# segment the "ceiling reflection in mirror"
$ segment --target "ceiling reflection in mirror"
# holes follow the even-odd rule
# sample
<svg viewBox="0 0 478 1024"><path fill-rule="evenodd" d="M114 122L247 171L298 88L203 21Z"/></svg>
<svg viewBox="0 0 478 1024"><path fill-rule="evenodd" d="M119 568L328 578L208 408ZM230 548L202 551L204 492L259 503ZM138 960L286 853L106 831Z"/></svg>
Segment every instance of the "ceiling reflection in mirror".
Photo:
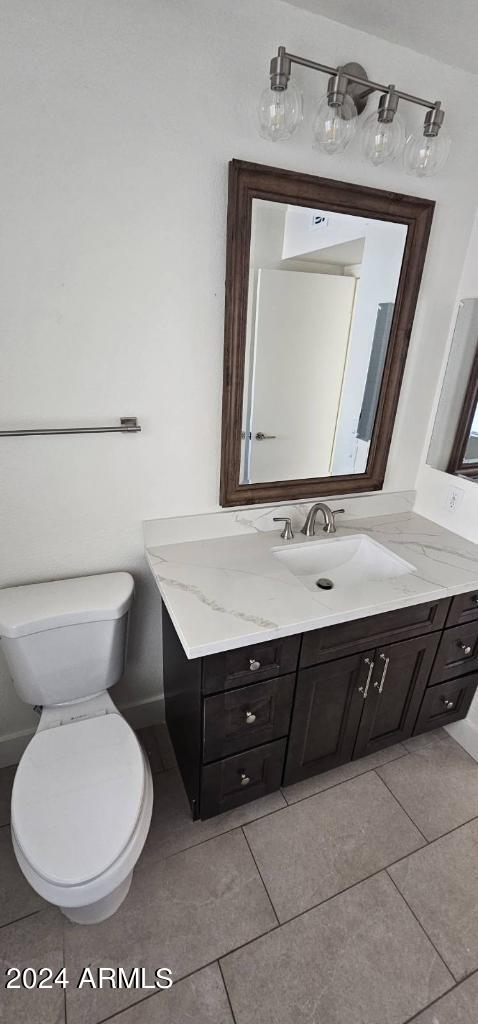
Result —
<svg viewBox="0 0 478 1024"><path fill-rule="evenodd" d="M241 484L365 473L389 340L407 232L405 224L253 198L252 210L242 424Z"/></svg>

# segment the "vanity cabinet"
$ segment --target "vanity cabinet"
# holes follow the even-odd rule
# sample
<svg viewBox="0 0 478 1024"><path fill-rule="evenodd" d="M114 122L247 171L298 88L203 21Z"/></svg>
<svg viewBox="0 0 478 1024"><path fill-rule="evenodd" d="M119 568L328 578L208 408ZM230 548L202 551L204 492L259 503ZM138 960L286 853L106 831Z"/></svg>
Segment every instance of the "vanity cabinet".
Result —
<svg viewBox="0 0 478 1024"><path fill-rule="evenodd" d="M417 734L465 717L478 684L478 592L388 612L289 637L188 660L166 610L163 605L163 642L166 719L193 816L206 818L235 807L291 783L367 755Z"/></svg>
<svg viewBox="0 0 478 1024"><path fill-rule="evenodd" d="M284 781L288 784L391 745L411 736L439 642L440 633L400 642L299 671Z"/></svg>
<svg viewBox="0 0 478 1024"><path fill-rule="evenodd" d="M357 734L364 704L363 696L368 687L373 669L372 651L299 671L298 676L288 750L284 775L284 785L308 776L329 770L352 759Z"/></svg>
<svg viewBox="0 0 478 1024"><path fill-rule="evenodd" d="M354 758L358 758L409 738L412 734L439 643L439 633L377 648L373 655L374 669L364 706L353 754Z"/></svg>

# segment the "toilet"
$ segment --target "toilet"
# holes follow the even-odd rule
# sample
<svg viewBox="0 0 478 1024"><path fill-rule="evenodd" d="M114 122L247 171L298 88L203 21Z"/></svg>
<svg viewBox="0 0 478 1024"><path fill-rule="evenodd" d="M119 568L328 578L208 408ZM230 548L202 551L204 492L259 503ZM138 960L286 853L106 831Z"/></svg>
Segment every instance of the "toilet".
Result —
<svg viewBox="0 0 478 1024"><path fill-rule="evenodd" d="M134 868L146 840L151 818L153 799L151 769L136 736L107 693L122 675L126 651L128 618L135 584L129 572L117 572L10 588L0 591L0 640L19 698L41 711L38 728L18 764L12 792L11 827L14 850L22 872L35 891L60 909L72 921L85 924L100 922L115 912L128 893Z"/></svg>

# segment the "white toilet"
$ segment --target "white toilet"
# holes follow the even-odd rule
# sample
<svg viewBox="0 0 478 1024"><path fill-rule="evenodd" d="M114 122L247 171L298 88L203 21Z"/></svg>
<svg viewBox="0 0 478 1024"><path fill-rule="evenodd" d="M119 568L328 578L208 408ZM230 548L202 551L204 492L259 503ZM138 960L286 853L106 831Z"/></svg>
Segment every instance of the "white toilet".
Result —
<svg viewBox="0 0 478 1024"><path fill-rule="evenodd" d="M116 708L106 690L122 677L126 647L128 614L132 602L134 583L129 573L120 572L10 588L0 591L0 638L18 695L27 703L42 707L38 730L22 756L13 784L11 824L13 844L19 865L32 887L44 898L59 907L70 920L84 924L98 922L114 913L127 894L135 865L143 847L150 824L153 800L151 770L134 732Z"/></svg>

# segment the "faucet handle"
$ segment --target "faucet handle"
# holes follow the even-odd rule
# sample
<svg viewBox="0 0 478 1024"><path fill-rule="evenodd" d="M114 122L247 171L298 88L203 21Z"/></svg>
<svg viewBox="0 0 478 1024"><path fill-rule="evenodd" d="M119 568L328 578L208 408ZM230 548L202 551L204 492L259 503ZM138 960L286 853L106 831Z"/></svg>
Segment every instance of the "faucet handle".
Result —
<svg viewBox="0 0 478 1024"><path fill-rule="evenodd" d="M291 521L290 517L273 517L273 522L282 522L285 524L282 532L281 533L281 538L286 540L290 540L294 538L294 535L292 530Z"/></svg>
<svg viewBox="0 0 478 1024"><path fill-rule="evenodd" d="M345 509L343 508L338 508L340 509L331 510L332 516L335 518L336 515L345 513Z"/></svg>

